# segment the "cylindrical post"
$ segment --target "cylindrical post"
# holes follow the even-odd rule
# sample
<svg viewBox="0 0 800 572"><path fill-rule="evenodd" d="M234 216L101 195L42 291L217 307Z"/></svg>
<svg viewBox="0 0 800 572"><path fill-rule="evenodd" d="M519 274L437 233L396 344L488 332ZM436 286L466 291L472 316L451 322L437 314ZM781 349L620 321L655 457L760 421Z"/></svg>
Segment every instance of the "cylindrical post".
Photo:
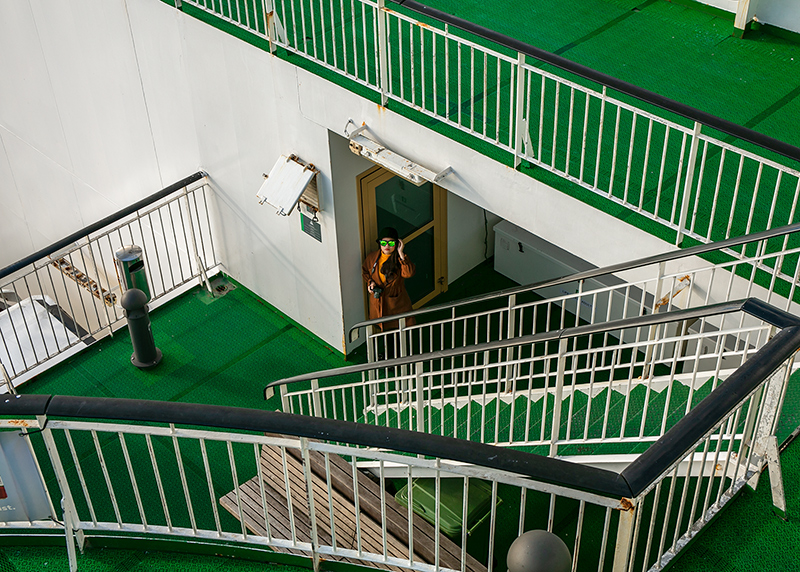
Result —
<svg viewBox="0 0 800 572"><path fill-rule="evenodd" d="M131 361L135 366L144 369L156 366L162 360L162 353L155 345L147 304L147 294L136 288L128 290L123 296L121 302L125 312L134 352L131 357Z"/></svg>
<svg viewBox="0 0 800 572"><path fill-rule="evenodd" d="M151 299L150 290L145 270L143 249L135 245L129 245L121 248L115 252L115 259L123 291L127 291L133 289L139 289L144 293L146 298L145 303Z"/></svg>

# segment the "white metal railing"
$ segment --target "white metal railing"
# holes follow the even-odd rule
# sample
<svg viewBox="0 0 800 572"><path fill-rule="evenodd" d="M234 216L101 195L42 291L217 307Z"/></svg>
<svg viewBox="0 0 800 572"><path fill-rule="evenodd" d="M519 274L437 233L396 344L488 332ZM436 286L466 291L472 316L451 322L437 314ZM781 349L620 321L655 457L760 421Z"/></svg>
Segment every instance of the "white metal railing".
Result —
<svg viewBox="0 0 800 572"><path fill-rule="evenodd" d="M686 447L682 455L650 482L636 497L624 518L618 540L618 546L627 543L630 554L625 571L661 571L719 512L746 483L755 490L762 470L769 465L772 499L774 507L785 514L786 510L777 440L774 434L789 378L794 368L794 352L790 352L789 357L771 376L739 401L738 405L706 431L702 438Z"/></svg>
<svg viewBox="0 0 800 572"><path fill-rule="evenodd" d="M147 537L168 537L230 544L304 555L318 562L319 557L377 567L387 566L421 572L470 570L492 572L497 568L492 554L505 527L498 526L498 505L510 506L520 535L529 526L552 530L556 524L555 515L579 506L579 516L555 531L577 539L570 545L578 562L600 560L599 570L609 567L604 548L615 543L609 525L618 522L622 500L546 482L499 469L450 462L445 458L427 458L288 436L265 436L258 433L181 427L172 424L142 425L101 420L81 421L40 416L27 422L29 441L44 475L53 475L46 483L54 506L52 519L0 523L0 531L59 529L62 522L71 546L75 537L81 546L86 535L135 533ZM490 490L490 509L483 525L470 532L470 543L485 544L490 552L479 562L466 552L468 528L463 526L446 556L438 522L434 522L435 538L425 540L417 526L407 526L404 536L387 524L387 516L397 515L398 505L384 489L389 481L382 469L376 472L383 491L370 507L344 506L332 483L359 491L359 472L355 467L362 462L403 467L404 474L396 485L412 485L420 473L434 474L437 504L443 479L457 479L464 493L462 505L451 508L466 515L471 486ZM409 500L398 509L413 521L414 486L409 486ZM268 450L278 473L264 474L264 450ZM342 484L341 473L335 475L333 458L350 468ZM423 540L435 542L427 559L419 555ZM312 460L325 469L323 475L311 476ZM301 459L307 470L298 472L291 458Z"/></svg>
<svg viewBox="0 0 800 572"><path fill-rule="evenodd" d="M0 283L0 353L6 388L21 383L40 371L42 364L66 357L124 325L124 315L120 304L123 291L115 261L115 252L126 244L142 247L146 274L151 297L150 308L156 307L185 289L203 280L208 284L208 276L217 270L219 262L214 249L209 211L209 186L201 174L192 181L124 216L115 216L69 237L69 243L55 249L50 248L6 269Z"/></svg>
<svg viewBox="0 0 800 572"><path fill-rule="evenodd" d="M655 442L705 396L768 341L772 326L738 311L739 305L732 305L719 314L720 305L699 311L685 311L601 324L592 328L575 328L444 351L407 356L399 366L391 362L325 371L303 376L304 382L279 382L283 411L404 429L554 455L595 455L597 446L612 443L628 446L631 455L640 444Z"/></svg>
<svg viewBox="0 0 800 572"><path fill-rule="evenodd" d="M352 326L351 335L366 331L368 361L375 362L391 357L412 355L562 329L580 324L593 324L681 308L692 308L730 299L756 297L789 311L796 296L800 269L797 261L800 245L796 245L798 225L740 238L741 244L719 243L648 258L459 301L447 305L422 308L399 318L397 329L382 331L379 319ZM711 259L699 258L697 250ZM408 326L411 315L416 321Z"/></svg>
<svg viewBox="0 0 800 572"><path fill-rule="evenodd" d="M668 438L657 441L619 475L610 471L481 444L462 446L452 439L374 427L369 432L338 421L251 410L159 402L75 397L25 396L0 404L0 430L17 432L28 444L50 503L50 518L0 522L5 533L29 534L33 531L65 532L72 570L76 569L75 542L81 547L88 536L101 543L106 536L133 534L145 538L171 538L305 555L318 567L320 558L424 572L494 572L503 556L498 551L527 529L546 529L567 540L573 558L572 569L623 572L661 570L746 482L753 486L766 463L780 475L773 433L800 336L796 319L764 348L671 429ZM442 508L435 509L426 557L417 548L424 543L421 527L396 521L397 514L411 522L415 480L421 477L432 478L432 508L441 506L445 479L464 493L451 509L466 523L472 486L489 491L487 514L481 525L468 532L466 525L449 542L442 537ZM393 501L386 488L391 480L410 489L404 507ZM359 467L370 465L377 483L369 486ZM486 549L477 559L468 552L468 546L482 545ZM782 507L782 494L773 494L774 502Z"/></svg>
<svg viewBox="0 0 800 572"><path fill-rule="evenodd" d="M480 38L473 41L456 34L448 24L433 19L419 20L403 7L389 9L383 0L248 0L232 4L214 0L186 0L183 4L215 16L269 42L272 52L277 46L379 93L384 106L389 100L418 111L511 154L515 168L522 160L554 173L584 189L657 222L676 232L676 245L686 237L705 243L799 221L796 205L800 196L800 172L795 161L776 159L777 154L741 140L731 142L718 139L699 121L692 121L654 106L667 106L664 97L653 103L614 96L611 89L586 86L586 80L565 72L563 77L545 70L536 58ZM721 120L696 112L720 128ZM606 77L613 85L622 86L624 82ZM671 101L676 109L686 107Z"/></svg>

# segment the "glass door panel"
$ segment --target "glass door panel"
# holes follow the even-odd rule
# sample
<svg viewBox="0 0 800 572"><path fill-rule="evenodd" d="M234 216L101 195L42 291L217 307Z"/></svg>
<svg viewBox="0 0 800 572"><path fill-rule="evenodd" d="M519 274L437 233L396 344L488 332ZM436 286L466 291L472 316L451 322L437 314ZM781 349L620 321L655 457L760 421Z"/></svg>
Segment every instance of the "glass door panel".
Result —
<svg viewBox="0 0 800 572"><path fill-rule="evenodd" d="M434 216L433 199L433 185L429 181L418 187L396 176L378 185L375 187L377 223L378 229L389 226L397 229L399 236L406 237L432 221Z"/></svg>

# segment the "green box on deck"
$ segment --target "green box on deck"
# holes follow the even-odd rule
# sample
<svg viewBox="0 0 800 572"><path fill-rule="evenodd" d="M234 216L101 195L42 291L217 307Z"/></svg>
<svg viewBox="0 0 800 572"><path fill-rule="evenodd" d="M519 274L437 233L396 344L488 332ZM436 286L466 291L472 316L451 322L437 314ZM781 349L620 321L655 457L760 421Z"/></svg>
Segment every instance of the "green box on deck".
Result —
<svg viewBox="0 0 800 572"><path fill-rule="evenodd" d="M461 536L463 507L464 480L459 478L440 478L440 530L453 539ZM492 486L483 481L470 478L467 506L467 534L471 534L491 513ZM435 525L436 509L436 480L432 478L421 478L412 480L412 510L430 523ZM396 501L403 506L408 507L408 484L395 494ZM502 504L502 499L497 497L496 505Z"/></svg>

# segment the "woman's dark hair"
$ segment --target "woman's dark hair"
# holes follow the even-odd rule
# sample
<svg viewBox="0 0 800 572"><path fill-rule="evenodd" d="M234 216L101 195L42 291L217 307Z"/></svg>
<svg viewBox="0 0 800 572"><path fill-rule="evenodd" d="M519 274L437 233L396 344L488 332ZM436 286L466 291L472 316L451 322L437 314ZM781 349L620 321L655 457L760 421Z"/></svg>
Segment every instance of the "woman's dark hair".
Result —
<svg viewBox="0 0 800 572"><path fill-rule="evenodd" d="M400 269L400 264L398 251L397 248L390 254L388 259L381 267L380 271L385 277L386 275L387 282L395 279Z"/></svg>

